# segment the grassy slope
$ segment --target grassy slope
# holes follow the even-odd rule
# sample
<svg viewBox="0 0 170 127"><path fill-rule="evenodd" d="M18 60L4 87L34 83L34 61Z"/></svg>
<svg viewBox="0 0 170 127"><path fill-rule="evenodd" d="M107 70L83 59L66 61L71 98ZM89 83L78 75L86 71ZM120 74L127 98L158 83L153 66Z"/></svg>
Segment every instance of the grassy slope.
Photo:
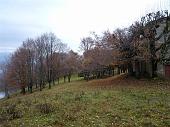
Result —
<svg viewBox="0 0 170 127"><path fill-rule="evenodd" d="M51 90L46 89L41 92L35 92L32 94L28 94L23 96L19 95L8 100L0 100L0 113L8 109L4 107L10 107L10 105L14 104L17 106L14 108L15 112L19 112L21 114L21 118L8 119L2 120L3 113L1 113L0 118L0 126L16 127L20 126L27 127L38 127L44 126L46 127L51 126L62 127L64 126L69 127L73 126L78 127L87 127L85 126L94 127L118 127L116 126L125 127L139 126L150 127L156 127L154 126L166 127L170 126L170 83L165 81L155 80L150 81L148 80L137 80L132 78L128 78L124 75L120 75L122 76L107 78L108 79L95 80L87 82L83 81L76 81L69 83L53 86ZM47 103L51 105L49 108L51 112L47 114L41 112L42 110L38 105ZM10 116L10 113L6 114Z"/></svg>

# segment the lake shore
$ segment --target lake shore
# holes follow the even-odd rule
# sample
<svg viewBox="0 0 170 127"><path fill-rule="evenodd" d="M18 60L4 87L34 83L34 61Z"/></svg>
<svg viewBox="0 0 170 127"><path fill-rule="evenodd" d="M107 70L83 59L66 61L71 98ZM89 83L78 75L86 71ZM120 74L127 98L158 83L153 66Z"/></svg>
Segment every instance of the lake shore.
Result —
<svg viewBox="0 0 170 127"><path fill-rule="evenodd" d="M5 92L0 92L0 99L4 98L5 96Z"/></svg>

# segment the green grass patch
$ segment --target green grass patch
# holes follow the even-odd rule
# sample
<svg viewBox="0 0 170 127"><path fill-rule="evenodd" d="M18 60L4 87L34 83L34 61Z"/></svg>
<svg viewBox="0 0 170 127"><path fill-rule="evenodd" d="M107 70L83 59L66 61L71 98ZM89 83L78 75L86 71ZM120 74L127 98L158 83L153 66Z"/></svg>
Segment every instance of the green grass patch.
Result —
<svg viewBox="0 0 170 127"><path fill-rule="evenodd" d="M27 127L68 127L120 127L170 127L170 90L165 81L161 81L163 84L159 85L160 81L150 81L146 80L141 82L135 79L129 83L129 80L123 79L121 80L125 80L123 85L117 85L115 81L111 78L108 78L109 81L113 81L109 84L112 86L93 86L93 81L88 82L80 80L55 86L50 89L46 89L40 92L36 92L22 96L18 96L5 100L0 100L0 119L4 115L3 112L7 112L9 106L14 104L15 112L21 112L20 116L13 119L4 120L0 122L0 126L7 127L16 127L20 126ZM133 83L139 83L136 85Z"/></svg>

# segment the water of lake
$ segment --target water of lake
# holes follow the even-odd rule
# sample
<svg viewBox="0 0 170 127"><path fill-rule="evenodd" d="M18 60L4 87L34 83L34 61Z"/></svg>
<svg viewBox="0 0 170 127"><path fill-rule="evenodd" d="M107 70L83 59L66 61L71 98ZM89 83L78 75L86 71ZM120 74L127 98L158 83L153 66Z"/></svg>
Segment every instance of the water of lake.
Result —
<svg viewBox="0 0 170 127"><path fill-rule="evenodd" d="M4 92L0 92L0 99L4 98L5 97L5 93Z"/></svg>

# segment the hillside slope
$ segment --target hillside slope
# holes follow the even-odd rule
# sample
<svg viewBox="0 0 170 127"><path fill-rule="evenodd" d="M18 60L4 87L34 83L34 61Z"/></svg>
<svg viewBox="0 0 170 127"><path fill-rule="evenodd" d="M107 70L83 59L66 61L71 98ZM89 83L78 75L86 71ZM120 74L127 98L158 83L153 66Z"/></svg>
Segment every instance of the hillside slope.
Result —
<svg viewBox="0 0 170 127"><path fill-rule="evenodd" d="M52 87L52 89L46 89L40 92L35 92L31 94L22 95L18 95L7 100L0 100L0 127L43 127L68 127L72 126L79 127L87 127L85 126L94 127L136 127L142 126L145 127L166 127L170 126L170 84L168 81L156 80L139 80L123 75L119 76L112 77L105 79L97 80L93 80L88 82L84 81L76 81L69 83L57 85Z"/></svg>

